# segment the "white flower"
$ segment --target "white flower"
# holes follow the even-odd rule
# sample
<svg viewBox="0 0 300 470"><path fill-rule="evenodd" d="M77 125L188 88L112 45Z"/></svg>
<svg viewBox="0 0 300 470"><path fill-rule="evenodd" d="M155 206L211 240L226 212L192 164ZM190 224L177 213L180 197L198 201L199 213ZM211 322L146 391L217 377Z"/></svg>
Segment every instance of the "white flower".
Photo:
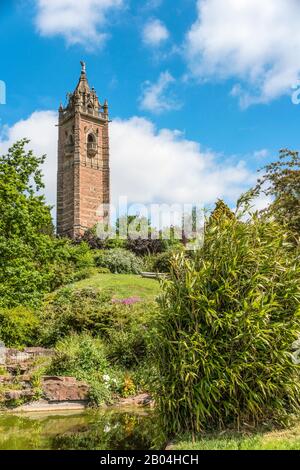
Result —
<svg viewBox="0 0 300 470"><path fill-rule="evenodd" d="M110 381L110 377L107 375L103 375L103 379L105 382L109 382Z"/></svg>

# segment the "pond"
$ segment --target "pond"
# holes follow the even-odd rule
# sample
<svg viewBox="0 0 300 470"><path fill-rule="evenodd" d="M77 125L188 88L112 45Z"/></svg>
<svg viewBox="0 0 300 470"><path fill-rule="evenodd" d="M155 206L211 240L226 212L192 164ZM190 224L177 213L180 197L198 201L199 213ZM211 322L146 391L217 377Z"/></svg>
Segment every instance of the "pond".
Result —
<svg viewBox="0 0 300 470"><path fill-rule="evenodd" d="M146 410L123 411L119 410L89 410L82 412L31 413L15 415L11 414L0 414L0 450L148 450L152 447L156 434L156 426L154 414Z"/></svg>

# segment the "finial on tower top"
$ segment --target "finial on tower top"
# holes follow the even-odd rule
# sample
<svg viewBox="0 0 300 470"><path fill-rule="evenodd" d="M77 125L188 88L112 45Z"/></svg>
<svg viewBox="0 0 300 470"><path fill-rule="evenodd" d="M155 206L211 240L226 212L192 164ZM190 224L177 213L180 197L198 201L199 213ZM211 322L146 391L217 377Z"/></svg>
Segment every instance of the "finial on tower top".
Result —
<svg viewBox="0 0 300 470"><path fill-rule="evenodd" d="M81 73L84 74L86 73L86 63L82 61L80 63L82 68Z"/></svg>

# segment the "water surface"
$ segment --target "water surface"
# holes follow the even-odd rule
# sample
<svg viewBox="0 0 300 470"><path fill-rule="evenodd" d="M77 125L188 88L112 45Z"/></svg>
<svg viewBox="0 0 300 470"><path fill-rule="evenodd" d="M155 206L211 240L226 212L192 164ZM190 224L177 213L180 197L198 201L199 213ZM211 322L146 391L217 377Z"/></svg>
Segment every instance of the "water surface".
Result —
<svg viewBox="0 0 300 470"><path fill-rule="evenodd" d="M154 414L146 410L131 411L111 410L91 410L82 412L62 412L21 414L17 415L9 414L0 414L0 450L147 450L151 448L156 432Z"/></svg>

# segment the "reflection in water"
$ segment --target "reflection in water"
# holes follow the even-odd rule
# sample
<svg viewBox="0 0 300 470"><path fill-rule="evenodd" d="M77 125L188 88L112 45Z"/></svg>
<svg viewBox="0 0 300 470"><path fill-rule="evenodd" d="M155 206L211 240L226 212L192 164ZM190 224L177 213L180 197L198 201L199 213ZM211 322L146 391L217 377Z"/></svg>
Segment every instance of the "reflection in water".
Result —
<svg viewBox="0 0 300 470"><path fill-rule="evenodd" d="M98 410L74 414L70 413L41 414L11 415L4 414L0 415L0 450L36 450L40 449L63 450L146 450L150 448L156 436L156 425L153 413L146 411L128 411Z"/></svg>

